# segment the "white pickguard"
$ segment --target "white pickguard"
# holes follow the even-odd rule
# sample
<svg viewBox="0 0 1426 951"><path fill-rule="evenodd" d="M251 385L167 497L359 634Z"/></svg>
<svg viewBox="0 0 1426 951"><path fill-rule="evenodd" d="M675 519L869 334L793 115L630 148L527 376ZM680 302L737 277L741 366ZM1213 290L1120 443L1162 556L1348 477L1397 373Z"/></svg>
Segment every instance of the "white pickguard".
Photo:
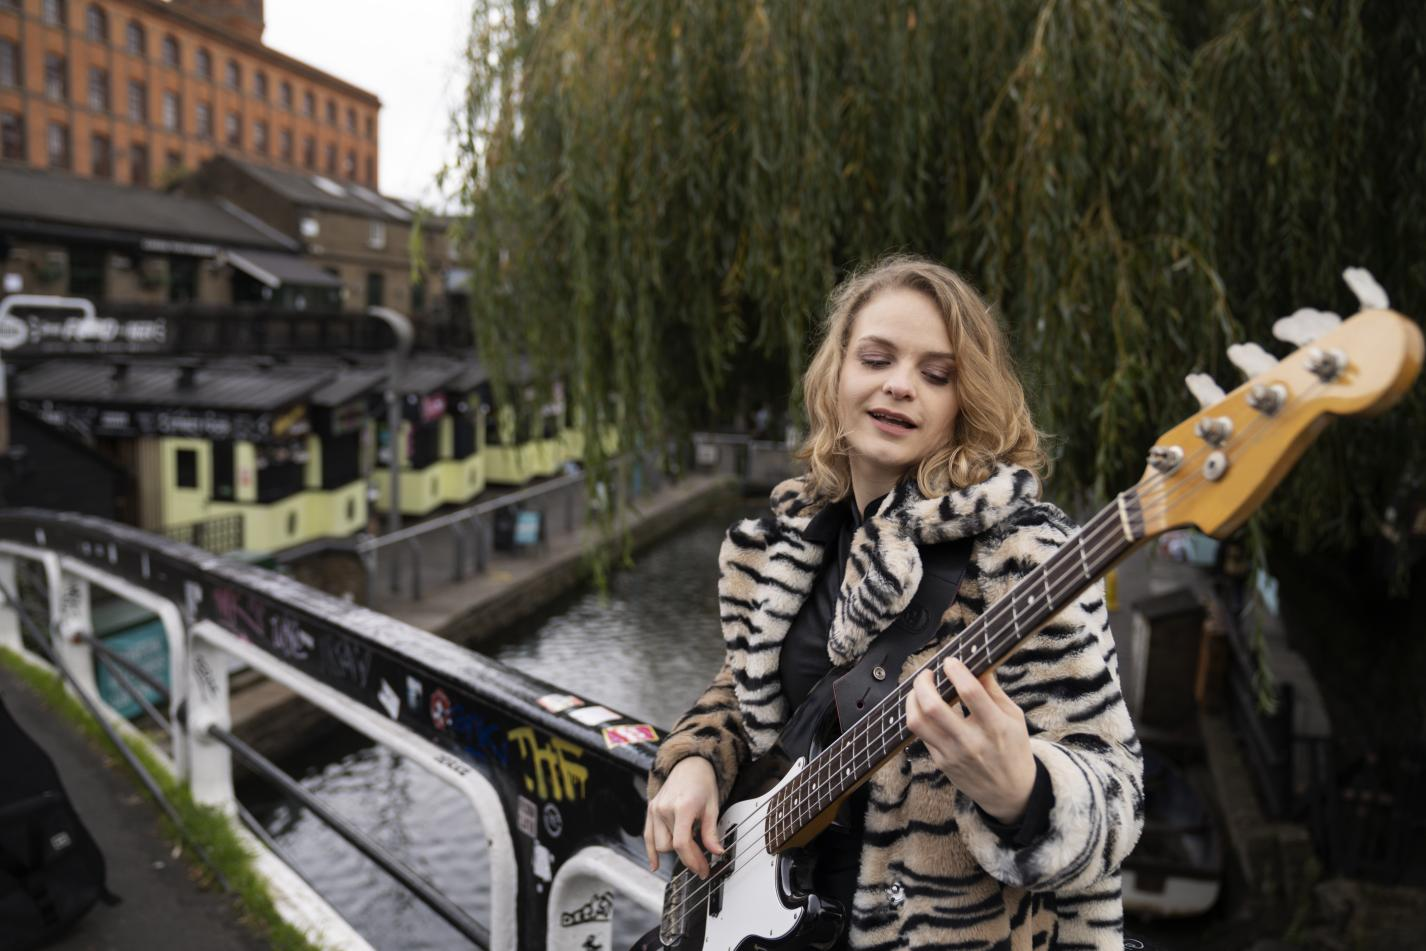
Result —
<svg viewBox="0 0 1426 951"><path fill-rule="evenodd" d="M788 908L781 902L778 878L778 857L767 852L765 847L766 807L768 800L804 768L804 761L799 759L773 790L761 797L732 804L725 811L719 820L719 834L725 838L728 827L736 823L738 844L734 870L724 880L721 912L706 917L703 951L731 951L751 936L776 940L790 933L804 914L804 907Z"/></svg>

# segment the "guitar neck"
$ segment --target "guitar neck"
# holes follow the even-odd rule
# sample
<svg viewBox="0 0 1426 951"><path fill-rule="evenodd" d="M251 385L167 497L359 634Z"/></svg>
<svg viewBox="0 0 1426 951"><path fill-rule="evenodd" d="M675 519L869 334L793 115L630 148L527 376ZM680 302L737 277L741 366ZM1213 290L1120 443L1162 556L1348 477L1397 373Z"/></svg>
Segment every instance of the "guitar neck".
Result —
<svg viewBox="0 0 1426 951"><path fill-rule="evenodd" d="M929 663L937 690L949 701L956 692L944 673L943 660L957 657L977 676L990 670L1076 597L1146 535L1138 492L1132 488L1102 510L1048 559L1023 577L1008 593L948 642ZM912 687L908 678L808 763L805 769L772 797L768 811L767 847L770 852L806 844L830 819L833 808L913 739L906 722L906 699Z"/></svg>

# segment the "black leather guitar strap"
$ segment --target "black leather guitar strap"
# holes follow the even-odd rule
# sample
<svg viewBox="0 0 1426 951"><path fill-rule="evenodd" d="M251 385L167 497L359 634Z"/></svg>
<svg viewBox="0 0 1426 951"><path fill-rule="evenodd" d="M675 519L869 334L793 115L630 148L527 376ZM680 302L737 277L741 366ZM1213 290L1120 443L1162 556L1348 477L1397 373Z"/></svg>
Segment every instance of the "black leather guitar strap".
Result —
<svg viewBox="0 0 1426 951"><path fill-rule="evenodd" d="M833 668L817 683L793 713L778 740L783 750L793 757L811 755L825 735L829 712L835 709L839 734L849 727L895 687L904 660L932 639L944 614L954 600L970 556L974 539L965 538L920 548L923 567L922 580L910 603L887 628L880 632L861 659L851 668Z"/></svg>
<svg viewBox="0 0 1426 951"><path fill-rule="evenodd" d="M833 690L840 729L843 733L896 687L900 670L906 659L930 641L939 628L941 619L954 601L970 556L973 539L962 539L921 548L923 577L911 602L891 624L877 636L863 656L851 670L836 680Z"/></svg>

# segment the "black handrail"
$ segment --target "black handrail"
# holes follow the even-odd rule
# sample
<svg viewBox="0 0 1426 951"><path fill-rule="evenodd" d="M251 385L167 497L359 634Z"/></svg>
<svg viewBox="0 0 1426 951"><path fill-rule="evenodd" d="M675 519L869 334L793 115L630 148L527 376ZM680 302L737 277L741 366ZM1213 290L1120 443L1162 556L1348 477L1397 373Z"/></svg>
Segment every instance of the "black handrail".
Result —
<svg viewBox="0 0 1426 951"><path fill-rule="evenodd" d="M489 931L423 878L354 825L334 811L269 760L228 731L214 725L208 728L208 734L229 748L234 755L255 773L272 783L311 812L394 878L458 931L482 948L490 947Z"/></svg>

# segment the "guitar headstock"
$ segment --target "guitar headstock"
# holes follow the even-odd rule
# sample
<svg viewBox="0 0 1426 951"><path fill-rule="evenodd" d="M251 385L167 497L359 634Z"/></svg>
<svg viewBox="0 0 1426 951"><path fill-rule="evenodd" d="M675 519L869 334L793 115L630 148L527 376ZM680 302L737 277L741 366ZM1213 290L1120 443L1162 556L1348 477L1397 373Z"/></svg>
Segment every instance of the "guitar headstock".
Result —
<svg viewBox="0 0 1426 951"><path fill-rule="evenodd" d="M1208 534L1223 537L1239 526L1264 500L1333 416L1376 414L1389 408L1409 390L1423 364L1423 336L1416 323L1384 307L1364 310L1273 365L1260 349L1237 363L1261 369L1249 381L1161 436L1150 453L1150 464L1138 485L1127 494L1137 497L1145 537L1173 528L1191 525Z"/></svg>

